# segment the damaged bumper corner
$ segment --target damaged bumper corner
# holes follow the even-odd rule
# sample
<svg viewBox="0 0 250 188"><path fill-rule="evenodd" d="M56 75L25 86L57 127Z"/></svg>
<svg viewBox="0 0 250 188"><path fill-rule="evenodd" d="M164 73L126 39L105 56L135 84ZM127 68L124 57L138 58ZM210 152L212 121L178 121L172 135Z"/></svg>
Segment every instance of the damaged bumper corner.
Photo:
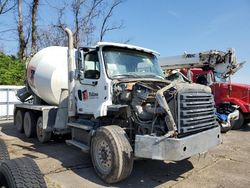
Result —
<svg viewBox="0 0 250 188"><path fill-rule="evenodd" d="M220 144L222 140L221 141L220 127L216 127L211 129L198 133L188 136L181 138L169 138L161 139L161 137L152 136L146 135L136 135L135 146L135 157L146 158L160 160L164 160L179 161L190 157L196 154L202 153L207 151L211 148L215 146Z"/></svg>

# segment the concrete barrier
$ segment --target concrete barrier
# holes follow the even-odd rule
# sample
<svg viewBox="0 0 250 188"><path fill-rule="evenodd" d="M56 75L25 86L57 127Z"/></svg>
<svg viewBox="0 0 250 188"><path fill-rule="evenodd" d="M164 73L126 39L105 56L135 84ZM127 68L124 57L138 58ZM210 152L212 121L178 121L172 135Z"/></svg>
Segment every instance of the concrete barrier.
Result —
<svg viewBox="0 0 250 188"><path fill-rule="evenodd" d="M0 88L0 120L5 120L12 119L13 117L14 104L21 103L17 98L16 95L16 90L20 89L21 88L25 86L19 86L5 85L1 85Z"/></svg>

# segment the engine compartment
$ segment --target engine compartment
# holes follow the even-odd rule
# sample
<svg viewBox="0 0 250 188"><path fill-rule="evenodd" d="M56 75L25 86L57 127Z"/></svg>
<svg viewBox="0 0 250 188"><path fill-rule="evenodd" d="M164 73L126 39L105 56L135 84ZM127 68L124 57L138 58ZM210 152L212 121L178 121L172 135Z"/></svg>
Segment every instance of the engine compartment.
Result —
<svg viewBox="0 0 250 188"><path fill-rule="evenodd" d="M129 114L127 116L128 121L135 134L157 136L176 137L182 134L186 134L193 131L200 131L211 127L213 123L214 109L213 105L214 105L210 88L196 84L183 82L184 83L176 82L149 80L120 80L113 83L113 92L112 103L115 105L126 105L129 110ZM209 114L199 114L199 105L204 110L209 107ZM196 121L192 122L197 116L201 119L202 125L197 124ZM179 98L186 94L192 99L183 100ZM206 98L194 96L198 94L200 96L206 95ZM190 113L190 115L186 114L184 117L181 112ZM198 100L193 101L192 95ZM208 122L210 123L209 127L206 127ZM195 115L193 108L196 108ZM181 103L185 103L183 108ZM190 125L189 127L185 128L186 125ZM193 107L189 105L196 105ZM120 112L116 114L122 113Z"/></svg>
<svg viewBox="0 0 250 188"><path fill-rule="evenodd" d="M114 84L113 91L113 104L117 104L128 105L131 111L131 118L134 126L137 130L136 132L143 135L146 134L152 135L161 136L165 134L169 131L165 121L166 113L159 103L159 100L156 99L157 92L165 87L171 83L163 81L145 81L139 80L141 81L120 81ZM171 89L165 91L164 95L167 99L168 104L175 99L176 90L172 87Z"/></svg>

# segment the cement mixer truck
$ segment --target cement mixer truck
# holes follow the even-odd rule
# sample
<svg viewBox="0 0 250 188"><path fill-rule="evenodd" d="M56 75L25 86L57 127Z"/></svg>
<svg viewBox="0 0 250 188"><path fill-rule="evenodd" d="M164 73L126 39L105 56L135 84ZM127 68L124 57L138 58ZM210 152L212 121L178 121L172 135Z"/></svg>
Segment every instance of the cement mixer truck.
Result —
<svg viewBox="0 0 250 188"><path fill-rule="evenodd" d="M49 47L41 50L32 58L27 67L26 87L18 91L17 95L23 103L15 105L14 116L14 122L18 130L25 133L27 137L37 136L38 140L43 143L49 141L52 134L71 134L71 140L65 140L67 144L75 146L86 152L90 153L94 168L98 176L107 183L113 183L123 180L131 174L134 159L139 158L179 161L199 153L202 153L221 143L220 129L216 121L213 96L209 87L197 84L184 82L172 82L165 79L157 60L158 53L152 50L132 45L115 43L99 42L95 47L81 47L74 50L72 32L66 28L69 40L69 47Z"/></svg>

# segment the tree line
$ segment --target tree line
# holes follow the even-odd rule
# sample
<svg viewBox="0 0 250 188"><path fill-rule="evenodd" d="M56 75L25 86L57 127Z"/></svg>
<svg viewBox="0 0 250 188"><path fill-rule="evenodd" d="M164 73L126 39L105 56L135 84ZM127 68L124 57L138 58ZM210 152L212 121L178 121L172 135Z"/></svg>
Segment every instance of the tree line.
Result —
<svg viewBox="0 0 250 188"><path fill-rule="evenodd" d="M93 44L93 36L97 28L97 23L100 28L99 35L97 40L102 41L107 33L111 31L123 28L123 22L121 21L112 24L110 21L116 8L125 1L123 0L61 0L59 5L54 5L48 0L0 0L0 17L13 10L17 18L16 29L18 36L19 49L18 50L18 57L25 61L27 57L36 53L39 49L53 45L65 45L67 40L65 37L64 28L69 24L65 20L65 14L69 13L73 16L70 25L74 35L74 46L76 47ZM40 20L38 16L41 5L49 7L53 9L53 11L57 13L57 18L50 24L45 27L41 27L36 23Z"/></svg>
<svg viewBox="0 0 250 188"><path fill-rule="evenodd" d="M103 41L108 32L121 29L125 26L121 20L114 22L112 22L116 9L125 1L123 0L61 0L56 6L53 1L45 0L0 0L0 17L11 14L14 16L16 21L15 28L8 28L0 31L0 35L2 33L17 36L18 48L17 57L6 55L2 52L0 54L0 84L15 84L9 77L17 78L16 84L20 84L19 80L23 80L24 71L20 69L25 68L23 64L31 58L38 50L48 46L67 46L67 38L64 31L64 27L70 27L73 32L74 40L74 47L76 48L80 46L88 46L98 41ZM40 18L39 15L42 7L48 7L56 13L56 18L51 19L51 23L44 26L39 25ZM70 13L71 22L67 22L65 18ZM0 38L0 42L6 40L5 38ZM21 74L17 74L18 70Z"/></svg>

